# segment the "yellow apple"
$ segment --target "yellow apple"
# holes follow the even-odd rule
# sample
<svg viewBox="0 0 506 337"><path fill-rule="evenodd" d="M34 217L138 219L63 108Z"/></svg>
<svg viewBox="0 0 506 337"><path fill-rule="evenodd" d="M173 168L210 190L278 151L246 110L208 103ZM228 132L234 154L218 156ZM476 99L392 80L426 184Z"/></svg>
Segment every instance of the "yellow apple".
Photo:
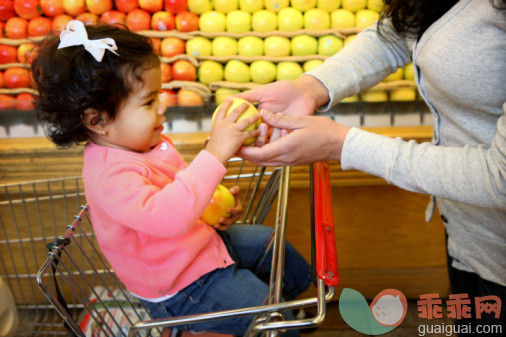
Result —
<svg viewBox="0 0 506 337"><path fill-rule="evenodd" d="M384 0L367 0L367 8L374 11L378 12L378 13L382 11L384 7Z"/></svg>
<svg viewBox="0 0 506 337"><path fill-rule="evenodd" d="M289 0L265 0L264 2L265 8L274 12L278 12L284 8L290 7L289 6ZM257 0L255 1L261 2L261 0Z"/></svg>
<svg viewBox="0 0 506 337"><path fill-rule="evenodd" d="M388 101L388 95L386 91L378 90L368 90L360 94L360 97L362 101L367 102L383 102Z"/></svg>
<svg viewBox="0 0 506 337"><path fill-rule="evenodd" d="M319 8L328 11L326 12L331 12L336 9L340 7L341 3L341 0L318 0L317 3L317 8Z"/></svg>
<svg viewBox="0 0 506 337"><path fill-rule="evenodd" d="M250 68L251 79L254 83L265 84L272 82L276 79L277 69L276 65L273 62L264 60L258 60L251 63Z"/></svg>
<svg viewBox="0 0 506 337"><path fill-rule="evenodd" d="M225 80L238 83L245 83L250 81L250 72L248 64L245 63L239 60L234 59L227 62L224 69L224 76Z"/></svg>
<svg viewBox="0 0 506 337"><path fill-rule="evenodd" d="M390 91L390 100L393 101L412 101L416 100L416 90L413 88L400 88Z"/></svg>
<svg viewBox="0 0 506 337"><path fill-rule="evenodd" d="M219 87L215 92L215 103L218 105L222 104L227 97L233 96L239 94L241 91L239 89L235 89L223 87Z"/></svg>
<svg viewBox="0 0 506 337"><path fill-rule="evenodd" d="M291 52L291 43L290 39L282 36L277 36L276 35L265 38L264 43L264 53L266 56L279 57L289 56Z"/></svg>
<svg viewBox="0 0 506 337"><path fill-rule="evenodd" d="M201 63L198 69L198 78L199 82L206 84L223 80L223 74L224 72L222 64L211 60L206 60Z"/></svg>
<svg viewBox="0 0 506 337"><path fill-rule="evenodd" d="M349 10L352 12L356 12L361 9L365 9L367 4L367 0L342 0L342 8L345 9Z"/></svg>
<svg viewBox="0 0 506 337"><path fill-rule="evenodd" d="M403 79L403 69L404 68L400 67L395 71L397 72L392 73L385 78L384 81L387 82L401 80Z"/></svg>
<svg viewBox="0 0 506 337"><path fill-rule="evenodd" d="M237 55L238 51L238 45L237 40L227 36L219 36L214 38L212 42L212 55L220 57L232 55Z"/></svg>
<svg viewBox="0 0 506 337"><path fill-rule="evenodd" d="M224 186L220 184L217 189L214 193L212 198L209 204L199 219L203 220L207 225L214 225L218 223L220 218L223 217L225 218L230 217L230 213L226 212L228 208L233 208L235 205L235 199L231 192Z"/></svg>
<svg viewBox="0 0 506 337"><path fill-rule="evenodd" d="M356 34L352 34L348 36L344 39L344 46L345 46L354 40L356 36Z"/></svg>
<svg viewBox="0 0 506 337"><path fill-rule="evenodd" d="M251 19L251 25L253 31L262 32L267 32L272 31L277 29L277 14L271 11L267 10L260 10L253 13Z"/></svg>
<svg viewBox="0 0 506 337"><path fill-rule="evenodd" d="M327 11L319 8L313 8L308 10L304 14L304 28L311 30L321 30L330 28L330 17Z"/></svg>
<svg viewBox="0 0 506 337"><path fill-rule="evenodd" d="M279 11L278 16L278 29L282 31L293 31L298 30L303 28L304 22L304 18L302 12L299 10L291 7L287 7Z"/></svg>
<svg viewBox="0 0 506 337"><path fill-rule="evenodd" d="M412 61L404 66L404 79L409 80L415 80L415 78L414 65Z"/></svg>
<svg viewBox="0 0 506 337"><path fill-rule="evenodd" d="M214 9L219 12L225 13L225 14L238 9L238 1L236 0L215 0L213 1Z"/></svg>
<svg viewBox="0 0 506 337"><path fill-rule="evenodd" d="M291 7L296 8L303 12L310 9L315 7L317 3L317 0L291 0L290 3Z"/></svg>
<svg viewBox="0 0 506 337"><path fill-rule="evenodd" d="M262 9L263 9L264 5L263 1L255 0L239 0L239 8L250 13L253 13Z"/></svg>
<svg viewBox="0 0 506 337"><path fill-rule="evenodd" d="M340 103L351 103L360 101L359 95L354 95L352 96L346 97L341 100Z"/></svg>
<svg viewBox="0 0 506 337"><path fill-rule="evenodd" d="M211 11L213 8L212 0L188 0L187 3L188 10L198 15L200 15L204 13L204 12Z"/></svg>
<svg viewBox="0 0 506 337"><path fill-rule="evenodd" d="M189 55L196 57L206 56L210 56L211 54L212 48L212 44L210 40L206 38L198 36L197 36L190 39L186 42L186 54Z"/></svg>
<svg viewBox="0 0 506 337"><path fill-rule="evenodd" d="M277 81L286 80L294 80L300 77L303 73L303 69L301 65L299 63L291 61L282 61L277 64L277 74L276 79Z"/></svg>
<svg viewBox="0 0 506 337"><path fill-rule="evenodd" d="M233 98L232 104L227 111L227 115L240 105L244 103L248 103L248 108L238 117L236 121L242 120L254 114L258 114L258 110L249 102L243 99L239 98ZM261 122L260 118L259 120L247 127L245 130L252 130L257 129ZM243 144L245 146L252 145L255 141L257 137L252 137L245 140ZM215 116L221 107L221 103L215 110L212 117L211 123L214 123Z"/></svg>
<svg viewBox="0 0 506 337"><path fill-rule="evenodd" d="M247 32L251 30L251 14L245 11L241 10L233 10L226 15L226 31L233 33L242 33Z"/></svg>
<svg viewBox="0 0 506 337"><path fill-rule="evenodd" d="M334 35L325 35L318 38L318 54L321 55L331 56L335 54L341 49L343 48L344 44L342 39L337 37Z"/></svg>
<svg viewBox="0 0 506 337"><path fill-rule="evenodd" d="M245 36L240 38L239 39L237 44L238 50L238 54L242 56L262 56L264 53L264 40L258 37L254 36Z"/></svg>
<svg viewBox="0 0 506 337"><path fill-rule="evenodd" d="M303 64L303 71L306 72L307 72L319 66L323 63L323 60L317 59L314 59L306 61Z"/></svg>
<svg viewBox="0 0 506 337"><path fill-rule="evenodd" d="M355 25L357 28L364 29L373 25L380 17L379 13L376 12L368 9L364 9L357 11L355 14Z"/></svg>
<svg viewBox="0 0 506 337"><path fill-rule="evenodd" d="M351 11L344 9L337 9L333 11L332 11L330 16L331 20L331 28L335 29L336 28L350 28L355 26L355 15Z"/></svg>
<svg viewBox="0 0 506 337"><path fill-rule="evenodd" d="M225 14L215 11L208 11L204 13L199 17L199 29L204 32L220 32L225 31L226 23L226 18Z"/></svg>

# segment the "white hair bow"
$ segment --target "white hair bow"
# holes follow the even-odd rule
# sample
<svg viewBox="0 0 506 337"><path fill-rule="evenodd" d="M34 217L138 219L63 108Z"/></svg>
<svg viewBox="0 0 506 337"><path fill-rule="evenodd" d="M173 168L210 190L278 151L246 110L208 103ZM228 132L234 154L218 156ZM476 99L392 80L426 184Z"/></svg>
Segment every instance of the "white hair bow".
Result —
<svg viewBox="0 0 506 337"><path fill-rule="evenodd" d="M58 49L65 48L70 46L83 45L86 50L100 63L102 60L106 49L117 55L119 55L114 51L118 49L113 38L106 38L94 40L89 40L85 26L81 21L75 20L71 20L67 25L65 30L60 33L60 44L58 45Z"/></svg>

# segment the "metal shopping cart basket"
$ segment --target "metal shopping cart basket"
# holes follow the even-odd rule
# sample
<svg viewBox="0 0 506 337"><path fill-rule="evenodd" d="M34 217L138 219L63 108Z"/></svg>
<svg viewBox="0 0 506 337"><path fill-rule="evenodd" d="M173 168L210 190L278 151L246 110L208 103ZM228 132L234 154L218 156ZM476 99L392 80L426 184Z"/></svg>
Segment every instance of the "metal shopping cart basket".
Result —
<svg viewBox="0 0 506 337"><path fill-rule="evenodd" d="M318 272L318 297L288 302L281 302L281 277L283 266L284 233L286 224L290 168L272 169L251 166L238 159L230 161L224 185L239 184L244 194L243 203L245 207L243 222L262 223L277 196L275 235L272 239L273 259L273 273L271 277L271 293L264 306L164 320L151 321L141 304L126 291L117 279L98 249L85 208L79 209L79 205L85 204L80 178L50 180L3 186L6 195L2 200L1 225L4 236L0 246L2 257L2 275L13 291L21 319L18 336L67 335L61 324L61 316L68 330L79 336L88 336L93 332L96 336L147 335L165 335L171 330L164 328L190 322L225 318L240 315L257 315L251 327L251 335L264 331L275 331L286 328L307 327L321 323L325 314L325 302L333 297L333 286L338 282L331 208L323 207L321 202L316 202L315 217L323 226L315 226L316 240L320 240L316 247L334 247L326 258L319 248L315 256L322 267ZM280 311L304 306L318 306L318 314L315 318L290 322L277 321ZM329 191L325 189L321 179L315 179L316 200L331 204ZM36 290L34 271L42 265L36 278L42 293ZM50 252L44 264L40 258L48 254L44 243L50 243ZM63 233L62 224L70 224L64 236L59 238L56 233ZM326 234L327 241L317 238L321 234ZM325 171L329 168L323 165L317 171ZM80 210L73 220L73 210ZM10 213L12 219L5 220ZM44 297L51 301L48 305Z"/></svg>

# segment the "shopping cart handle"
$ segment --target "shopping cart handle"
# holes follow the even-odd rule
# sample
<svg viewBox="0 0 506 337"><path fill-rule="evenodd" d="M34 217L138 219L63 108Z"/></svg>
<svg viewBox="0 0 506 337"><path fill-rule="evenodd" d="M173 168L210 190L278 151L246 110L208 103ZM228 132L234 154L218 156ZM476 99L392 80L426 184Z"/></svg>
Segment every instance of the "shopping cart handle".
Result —
<svg viewBox="0 0 506 337"><path fill-rule="evenodd" d="M334 223L332 199L330 180L330 170L328 162L319 162L313 163L314 203L315 242L316 268L316 273L318 278L322 279L327 286L337 286L339 279L338 274L337 255L335 239Z"/></svg>

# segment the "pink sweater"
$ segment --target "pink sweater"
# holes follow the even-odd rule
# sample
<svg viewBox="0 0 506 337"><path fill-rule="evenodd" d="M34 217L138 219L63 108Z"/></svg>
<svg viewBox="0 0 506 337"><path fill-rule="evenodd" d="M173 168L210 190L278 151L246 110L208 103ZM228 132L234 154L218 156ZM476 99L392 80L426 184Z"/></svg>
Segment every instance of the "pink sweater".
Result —
<svg viewBox="0 0 506 337"><path fill-rule="evenodd" d="M203 150L195 158L190 165L186 164L169 139L163 136L159 144L148 153L138 153L100 146L91 142L85 146L83 176L86 199L90 207L91 220L100 248L120 279L132 293L145 298L157 298L173 294L194 282L201 276L215 269L225 267L234 263L218 233L199 218L209 203L214 192L226 172L225 167L209 153Z"/></svg>

